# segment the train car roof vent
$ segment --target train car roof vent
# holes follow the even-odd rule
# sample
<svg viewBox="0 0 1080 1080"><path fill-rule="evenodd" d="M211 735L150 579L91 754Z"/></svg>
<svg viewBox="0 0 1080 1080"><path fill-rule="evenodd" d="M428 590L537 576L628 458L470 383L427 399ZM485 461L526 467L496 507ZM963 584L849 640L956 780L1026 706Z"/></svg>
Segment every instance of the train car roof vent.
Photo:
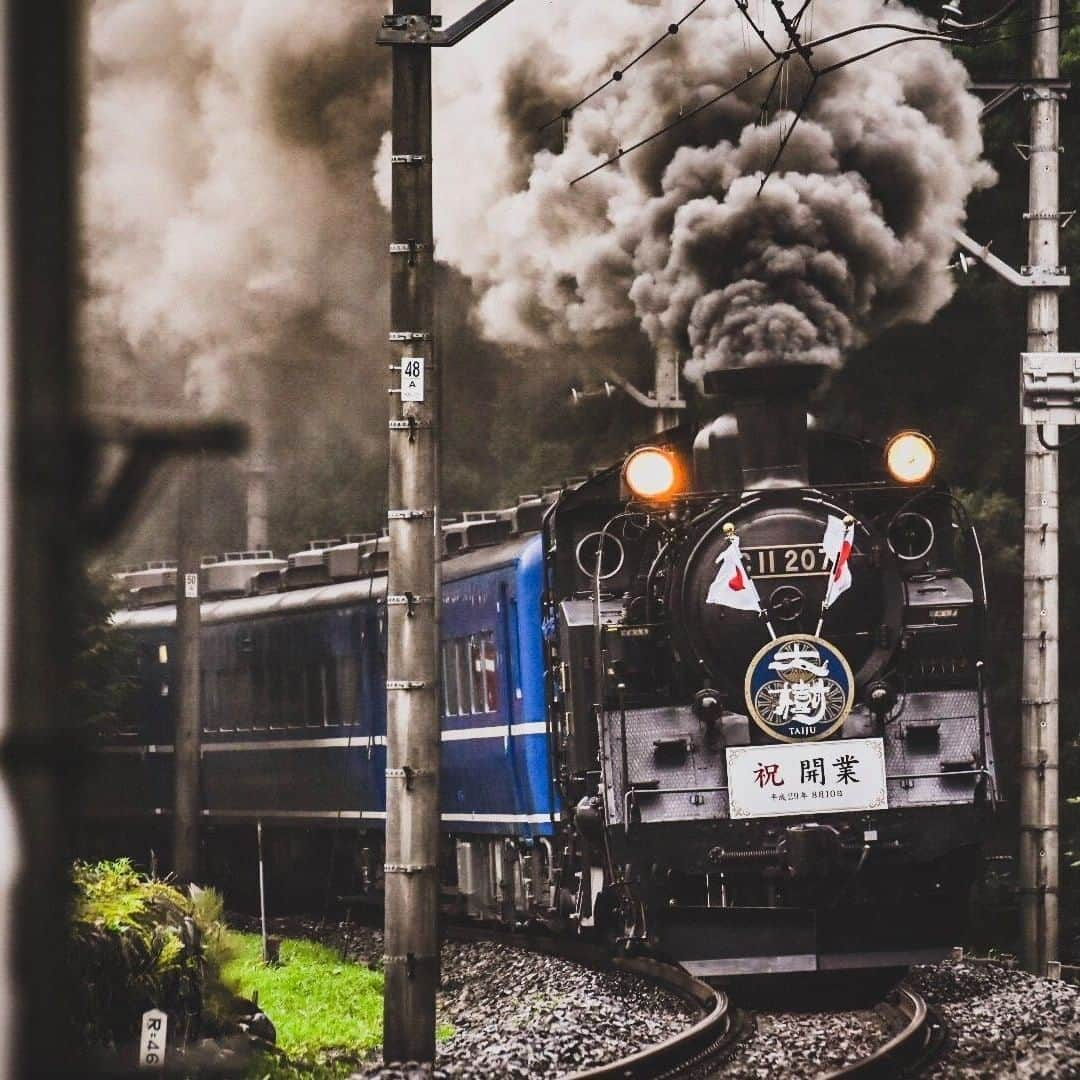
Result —
<svg viewBox="0 0 1080 1080"><path fill-rule="evenodd" d="M261 549L247 552L227 552L223 559L210 563L204 561L202 569L203 596L214 598L247 595L256 576L267 571L281 571L288 565L284 559L276 559L271 551Z"/></svg>
<svg viewBox="0 0 1080 1080"><path fill-rule="evenodd" d="M541 527L543 517L547 504L539 494L519 495L516 505L507 511L502 512L510 522L510 533L515 536L538 531Z"/></svg>
<svg viewBox="0 0 1080 1080"><path fill-rule="evenodd" d="M385 573L388 567L389 541L387 535L361 534L364 538L337 544L324 551L326 572L331 581L345 581Z"/></svg>
<svg viewBox="0 0 1080 1080"><path fill-rule="evenodd" d="M129 595L131 603L136 607L147 607L167 604L175 602L176 583L176 563L172 560L155 560L139 566L127 568L114 576L115 580Z"/></svg>
<svg viewBox="0 0 1080 1080"><path fill-rule="evenodd" d="M248 585L247 595L257 596L277 593L281 591L283 584L285 570L274 568L258 572L252 577Z"/></svg>
<svg viewBox="0 0 1080 1080"><path fill-rule="evenodd" d="M327 550L338 546L343 542L339 539L310 540L303 550L289 554L287 558L287 566L281 575L283 584L286 589L294 589L320 586L330 584L331 580L327 566Z"/></svg>
<svg viewBox="0 0 1080 1080"><path fill-rule="evenodd" d="M498 517L494 511L465 512L462 521L444 524L442 529L444 558L482 547L491 546L509 538L511 534L512 523L504 518Z"/></svg>

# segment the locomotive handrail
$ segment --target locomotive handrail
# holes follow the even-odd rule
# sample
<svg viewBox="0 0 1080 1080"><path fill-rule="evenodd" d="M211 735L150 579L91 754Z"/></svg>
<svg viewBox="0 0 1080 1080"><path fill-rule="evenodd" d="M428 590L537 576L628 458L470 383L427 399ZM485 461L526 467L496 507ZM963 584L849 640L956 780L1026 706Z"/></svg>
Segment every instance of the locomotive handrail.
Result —
<svg viewBox="0 0 1080 1080"><path fill-rule="evenodd" d="M682 794L728 792L728 785L714 785L704 787L655 788L639 791L633 788L628 788L624 795L624 817L623 822L625 831L629 833L630 823L630 801L632 797L635 802L638 794L650 795Z"/></svg>
<svg viewBox="0 0 1080 1080"><path fill-rule="evenodd" d="M989 771L985 768L977 768L968 770L942 770L938 772L928 773L886 774L886 781L926 779L936 779L968 776L989 775Z"/></svg>
<svg viewBox="0 0 1080 1080"><path fill-rule="evenodd" d="M706 786L638 789L628 788L624 793L624 830L628 832L630 827L630 802L636 803L639 795L651 796L677 794L710 793L728 792L729 785L710 785ZM984 767L965 770L914 773L886 774L885 782L977 776L991 777L990 770Z"/></svg>

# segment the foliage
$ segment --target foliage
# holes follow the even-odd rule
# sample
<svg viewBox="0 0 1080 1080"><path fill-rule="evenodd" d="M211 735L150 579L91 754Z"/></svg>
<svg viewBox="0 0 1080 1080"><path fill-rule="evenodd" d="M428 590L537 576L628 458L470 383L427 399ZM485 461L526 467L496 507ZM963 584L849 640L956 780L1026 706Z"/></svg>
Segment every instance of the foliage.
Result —
<svg viewBox="0 0 1080 1080"><path fill-rule="evenodd" d="M176 1037L199 1030L208 989L217 985L216 967L227 957L220 920L221 900L210 890L198 890L192 899L174 886L136 871L128 858L91 864L77 863L73 873L75 892L71 929L71 961L77 1020L85 1046L119 1047L137 1041L143 1011L159 1007L171 1015Z"/></svg>
<svg viewBox="0 0 1080 1080"><path fill-rule="evenodd" d="M135 650L130 638L109 630L109 619L113 611L121 604L116 586L105 575L85 574L80 578L73 608L75 615L75 652L72 676L72 719L76 726L92 732L115 731L124 713L133 708L137 685Z"/></svg>

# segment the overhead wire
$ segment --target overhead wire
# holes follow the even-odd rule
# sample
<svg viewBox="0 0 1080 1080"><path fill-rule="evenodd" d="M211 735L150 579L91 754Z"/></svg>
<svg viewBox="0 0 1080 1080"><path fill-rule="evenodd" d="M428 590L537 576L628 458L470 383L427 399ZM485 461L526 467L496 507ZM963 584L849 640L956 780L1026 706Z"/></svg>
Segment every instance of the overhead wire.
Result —
<svg viewBox="0 0 1080 1080"><path fill-rule="evenodd" d="M1069 29L1077 25L1076 21L1080 16L1080 9L1074 8L1052 17L1041 17L1020 21L1024 23L1046 22L1046 25L1013 33L1002 33L984 37L976 37L968 41L961 40L957 44L961 47L970 47L975 48L999 43L1004 41L1031 38L1040 33L1055 29ZM1051 18L1055 21L1046 21Z"/></svg>
<svg viewBox="0 0 1080 1080"><path fill-rule="evenodd" d="M716 95L692 109L682 113L667 124L627 147L620 147L616 153L570 181L571 187L620 160L628 154L661 137L676 127L730 96L765 72L778 66L798 52L794 45L780 51L778 55ZM894 45L916 40L955 41L951 37L904 24L886 23L872 23L837 31L805 43L805 47L811 49L869 30L888 29L905 32L916 31L910 37L899 39L842 62L839 67ZM838 69L836 65L819 71L819 75Z"/></svg>
<svg viewBox="0 0 1080 1080"><path fill-rule="evenodd" d="M734 0L735 5L742 15L746 23L750 26L769 52L774 58L778 58L779 54L769 40L763 29L758 24L750 13L748 0Z"/></svg>
<svg viewBox="0 0 1080 1080"><path fill-rule="evenodd" d="M751 72L741 80L712 98L689 111L681 114L666 125L628 147L620 147L616 154L570 181L570 187L613 164L628 154L665 134L674 128L691 119L716 103L734 93L766 71L771 69L780 63L779 59L770 61L763 66Z"/></svg>
<svg viewBox="0 0 1080 1080"><path fill-rule="evenodd" d="M759 186L759 194L770 177L805 110L819 78L899 45L923 41L930 41L966 48L976 48L1072 25L1080 11L1072 9L1054 16L1039 16L1026 20L1033 28L1016 33L966 38L957 34L934 31L927 28L888 22L862 24L796 44L793 37L788 47L777 50L765 41L773 58L718 94L688 111L681 110L678 116L649 135L626 147L619 147L616 153L570 181L573 186L621 160L630 153L661 137L744 87L766 71L778 69L759 112L759 119L767 114L768 101L779 86L783 90L785 63L795 55L803 56L817 47L860 33L872 30L895 30L906 35L878 45L818 70L806 63L814 78L797 109L792 124L784 133L777 151ZM748 0L734 0L746 22L762 37L762 33L748 12ZM813 0L805 0L797 15L789 21L797 28L803 14L812 8ZM610 80L572 107L578 108L614 80ZM636 58L634 63L662 41L662 37ZM681 21L690 17L702 4L698 3ZM1035 27L1034 24L1044 22L1048 25Z"/></svg>
<svg viewBox="0 0 1080 1080"><path fill-rule="evenodd" d="M553 124L570 118L577 109L591 100L614 83L622 80L626 73L667 39L677 35L683 24L695 14L709 0L699 0L678 20L670 24L662 35L657 38L620 68L616 68L607 79L572 105L565 108L545 122L538 130L542 132Z"/></svg>

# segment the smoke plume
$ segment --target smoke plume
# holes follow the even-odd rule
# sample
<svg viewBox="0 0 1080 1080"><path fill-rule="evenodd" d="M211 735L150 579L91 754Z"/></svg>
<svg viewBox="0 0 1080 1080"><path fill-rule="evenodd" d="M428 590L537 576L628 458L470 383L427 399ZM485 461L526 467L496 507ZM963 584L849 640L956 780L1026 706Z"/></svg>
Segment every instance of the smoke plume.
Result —
<svg viewBox="0 0 1080 1080"><path fill-rule="evenodd" d="M806 66L796 56L767 99L773 71L759 76L739 91L570 189L569 181L735 83L771 57L732 3L707 4L646 59L575 112L567 125L537 129L688 10L689 4L638 0L585 0L529 13L512 8L487 29L483 50L467 42L442 68L437 139L443 214L437 218L438 251L481 286L480 315L492 339L516 345L612 348L644 331L654 346L671 342L689 357L684 374L693 380L722 365L811 361L838 367L846 351L898 321L928 321L952 295L950 230L963 220L966 197L994 179L981 154L977 101L967 93L965 68L936 42L905 43L821 77L774 173L759 195L760 181L811 82ZM898 4L875 0L814 1L802 23L804 41L873 21L928 29L929 21ZM820 69L905 35L902 31L876 28L813 49L813 63ZM770 3L749 4L777 47L787 40Z"/></svg>
<svg viewBox="0 0 1080 1080"><path fill-rule="evenodd" d="M389 114L388 58L374 45L375 7L348 0L225 0L95 0L90 15L89 103L84 186L88 288L85 323L96 396L114 398L118 386L150 386L149 397L172 406L186 376L206 408L243 407L244 398L262 399L270 388L275 409L289 411L301 429L306 406L319 397L322 420L369 350L384 361L386 217L371 183L371 166Z"/></svg>

